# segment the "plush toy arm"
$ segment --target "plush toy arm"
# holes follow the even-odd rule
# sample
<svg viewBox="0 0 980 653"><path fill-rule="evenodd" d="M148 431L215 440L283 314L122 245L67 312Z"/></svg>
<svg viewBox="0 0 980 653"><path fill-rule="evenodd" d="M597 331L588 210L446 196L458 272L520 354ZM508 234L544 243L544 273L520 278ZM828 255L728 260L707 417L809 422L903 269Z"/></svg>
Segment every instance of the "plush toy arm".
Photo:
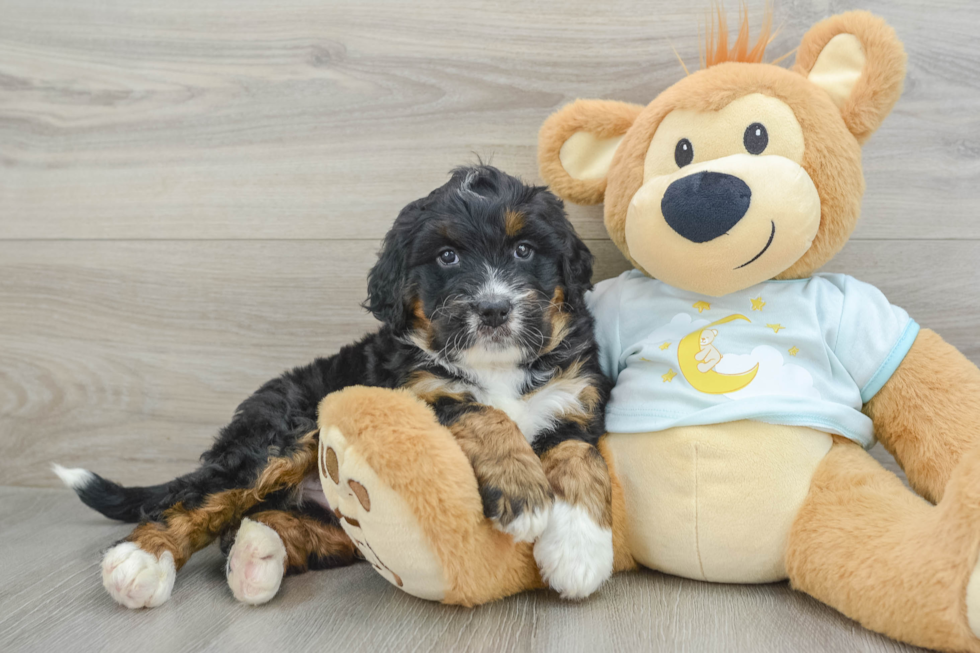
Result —
<svg viewBox="0 0 980 653"><path fill-rule="evenodd" d="M916 492L932 502L938 502L943 496L948 480L964 453L980 445L980 370L961 353L931 330L923 329L898 369L881 390L865 405L864 412L872 419L877 436L883 445L898 461Z"/></svg>
<svg viewBox="0 0 980 653"><path fill-rule="evenodd" d="M449 429L470 461L477 479L485 516L495 522L500 529L514 536L515 541L533 541L541 532L547 523L547 514L553 500L553 494L541 463L518 427L507 415L498 409L477 403L441 401L434 406L439 421Z"/></svg>

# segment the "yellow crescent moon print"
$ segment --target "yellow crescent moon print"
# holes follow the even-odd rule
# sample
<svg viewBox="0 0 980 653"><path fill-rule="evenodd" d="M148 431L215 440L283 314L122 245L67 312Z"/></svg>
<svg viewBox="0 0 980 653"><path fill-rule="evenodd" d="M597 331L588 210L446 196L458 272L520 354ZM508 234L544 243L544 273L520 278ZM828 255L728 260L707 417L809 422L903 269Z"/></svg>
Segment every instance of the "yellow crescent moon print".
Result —
<svg viewBox="0 0 980 653"><path fill-rule="evenodd" d="M748 371L738 374L724 374L711 370L702 373L698 368L698 363L694 356L701 350L700 335L703 330L718 325L723 324L739 319L751 322L747 317L739 314L734 314L718 320L685 336L678 344L678 363L681 371L686 380L698 391L708 394L725 394L735 392L744 388L752 382L758 371L758 363Z"/></svg>

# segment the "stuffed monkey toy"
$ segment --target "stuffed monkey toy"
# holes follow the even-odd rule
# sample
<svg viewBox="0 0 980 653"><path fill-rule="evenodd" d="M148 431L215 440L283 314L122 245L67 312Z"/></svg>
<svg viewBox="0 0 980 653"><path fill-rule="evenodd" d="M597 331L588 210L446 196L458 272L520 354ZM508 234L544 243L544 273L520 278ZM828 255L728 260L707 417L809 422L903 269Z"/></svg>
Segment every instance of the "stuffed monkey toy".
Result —
<svg viewBox="0 0 980 653"><path fill-rule="evenodd" d="M600 449L612 476L614 572L646 567L686 577L717 582L757 583L784 580L871 629L912 644L946 650L980 651L980 370L932 331L920 328L905 311L888 303L877 289L846 275L817 273L845 245L857 222L864 187L860 147L882 123L901 93L905 71L904 49L890 26L866 12L850 12L819 22L804 35L792 70L762 62L767 35L751 48L746 24L729 51L723 25L705 57L706 67L681 79L646 106L580 99L551 116L540 131L539 158L542 176L563 199L582 204L603 203L608 234L635 269L598 285L590 298L606 374L616 380ZM458 445L423 403L405 391L352 388L325 398L320 409L320 472L327 498L365 558L391 583L418 597L471 606L542 585L529 544L517 544L485 521L474 475ZM865 451L877 439L897 458L915 493Z"/></svg>

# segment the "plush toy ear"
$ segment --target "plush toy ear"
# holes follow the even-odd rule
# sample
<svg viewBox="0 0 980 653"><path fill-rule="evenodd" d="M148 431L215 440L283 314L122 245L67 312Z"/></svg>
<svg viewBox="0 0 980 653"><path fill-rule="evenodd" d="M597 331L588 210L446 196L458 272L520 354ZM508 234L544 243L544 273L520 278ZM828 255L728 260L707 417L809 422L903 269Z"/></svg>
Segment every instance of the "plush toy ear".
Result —
<svg viewBox="0 0 980 653"><path fill-rule="evenodd" d="M538 147L540 173L552 191L564 199L580 204L596 204L602 202L606 186L606 177L617 147L643 108L642 106L613 101L593 100L577 100L549 117L541 128Z"/></svg>
<svg viewBox="0 0 980 653"><path fill-rule="evenodd" d="M831 17L817 24L806 33L799 48L794 69L828 94L839 109L850 132L862 143L878 128L901 94L906 70L906 54L893 29L880 18L864 11L853 11Z"/></svg>

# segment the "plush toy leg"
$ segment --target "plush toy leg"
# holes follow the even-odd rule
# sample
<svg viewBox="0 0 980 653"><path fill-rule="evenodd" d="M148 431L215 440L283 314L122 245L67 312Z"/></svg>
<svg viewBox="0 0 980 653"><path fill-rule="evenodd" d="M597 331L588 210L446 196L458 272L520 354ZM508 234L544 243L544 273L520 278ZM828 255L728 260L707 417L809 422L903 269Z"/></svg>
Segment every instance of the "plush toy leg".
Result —
<svg viewBox="0 0 980 653"><path fill-rule="evenodd" d="M472 467L450 432L439 424L430 408L408 391L354 387L327 396L319 407L320 441L319 470L327 500L340 519L342 526L368 561L391 583L420 598L470 606L542 586L529 543L515 544L511 536L493 528L485 516Z"/></svg>
<svg viewBox="0 0 980 653"><path fill-rule="evenodd" d="M793 586L840 610L866 627L902 641L926 647L952 651L980 651L980 641L971 629L967 612L980 606L980 581L971 581L980 547L980 450L966 454L953 474L941 503L934 507L908 490L897 477L886 470L857 445L838 439L816 471L810 491L789 535L786 567ZM968 586L976 596L968 597Z"/></svg>

